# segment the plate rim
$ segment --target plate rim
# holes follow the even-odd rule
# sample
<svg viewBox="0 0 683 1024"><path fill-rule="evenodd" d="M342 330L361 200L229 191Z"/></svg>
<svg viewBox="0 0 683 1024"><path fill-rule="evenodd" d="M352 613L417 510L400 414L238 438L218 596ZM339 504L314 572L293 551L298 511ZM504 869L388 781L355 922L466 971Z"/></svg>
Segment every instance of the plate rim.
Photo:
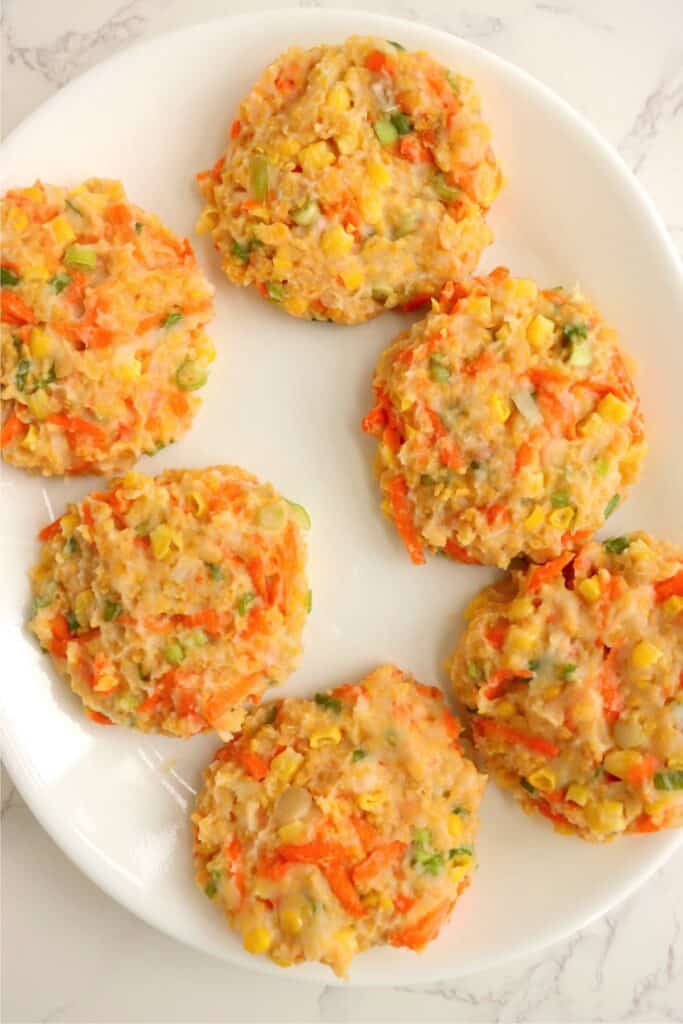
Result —
<svg viewBox="0 0 683 1024"><path fill-rule="evenodd" d="M461 36L426 23L363 9L289 7L250 13L211 17L139 40L82 72L45 100L13 128L0 145L0 154L21 143L22 135L30 129L33 122L70 93L82 88L85 81L109 74L112 68L140 50L164 47L171 38L206 32L207 26L263 22L265 29L273 18L305 22L316 18L322 29L324 15L349 20L370 18L393 29L416 30L439 41L444 39L473 54L477 60L493 69L514 77L527 88L541 94L542 99L590 141L636 203L648 214L649 223L669 261L672 274L683 294L683 263L658 207L615 147L570 103L526 69ZM337 987L397 987L396 973L385 968L377 970L372 978L355 979L353 969L348 980L341 979L318 964L303 963L287 974L264 958L250 957L248 962L235 958L227 946L224 955L210 951L193 939L182 937L146 906L138 907L123 892L117 891L116 875L100 873L98 861L88 858L87 845L76 829L52 821L50 801L19 750L15 748L4 720L0 715L0 752L7 771L33 815L54 843L93 884L144 923L185 946L234 967L285 980ZM599 901L590 914L579 914L551 937L545 936L519 945L506 952L481 956L475 967L427 968L416 965L407 984L413 986L454 980L507 964L554 946L603 917L637 891L683 847L683 833L670 835L670 840L633 879L621 884L608 898Z"/></svg>

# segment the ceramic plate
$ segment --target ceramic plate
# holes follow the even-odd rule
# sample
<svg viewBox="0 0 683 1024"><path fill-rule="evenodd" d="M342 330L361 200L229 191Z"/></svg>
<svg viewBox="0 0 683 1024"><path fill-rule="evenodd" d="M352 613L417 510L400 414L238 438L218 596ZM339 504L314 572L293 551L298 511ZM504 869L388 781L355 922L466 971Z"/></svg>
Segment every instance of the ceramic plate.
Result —
<svg viewBox="0 0 683 1024"><path fill-rule="evenodd" d="M651 447L642 481L609 524L612 533L640 527L682 543L683 474L680 469L683 285L675 252L653 207L619 159L571 109L525 73L468 43L428 28L373 14L311 10L282 11L210 22L139 45L94 69L57 94L13 133L4 148L2 186L31 184L34 178L65 185L93 175L121 178L132 201L157 212L175 231L191 237L200 206L193 175L216 161L239 101L268 62L289 46L341 41L350 33L377 34L432 53L477 81L508 184L489 217L497 242L484 256L483 270L502 263L547 285L582 283L640 363L639 380ZM375 445L360 433L360 419L371 406L371 374L379 352L407 322L391 313L359 328L301 322L223 279L207 239L194 239L201 262L218 289L212 333L219 351L195 426L181 442L139 466L145 472L234 461L263 477L311 510L311 571L314 600L301 667L282 692L305 695L359 676L390 659L426 682L446 683L442 662L457 640L464 604L494 573L436 558L415 568L381 513L371 467ZM37 553L36 531L96 485L93 479L41 481L5 467L2 477L2 729L7 766L32 810L61 847L98 885L149 923L201 950L256 970L279 972L267 959L249 957L192 880L189 815L202 768L218 745L213 735L180 742L92 724L23 628L29 599L26 571ZM414 983L459 976L563 938L624 898L666 860L679 842L677 833L628 838L602 848L555 834L545 821L529 819L492 784L484 798L477 877L439 938L420 955L387 947L361 955L352 967L351 984ZM287 975L333 983L332 972L316 964L292 968Z"/></svg>

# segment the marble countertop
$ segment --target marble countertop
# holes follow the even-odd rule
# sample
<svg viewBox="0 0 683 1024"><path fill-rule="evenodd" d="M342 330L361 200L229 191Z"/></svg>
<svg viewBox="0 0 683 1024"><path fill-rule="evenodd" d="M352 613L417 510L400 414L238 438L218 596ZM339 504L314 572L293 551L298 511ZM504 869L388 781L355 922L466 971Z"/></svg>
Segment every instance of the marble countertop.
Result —
<svg viewBox="0 0 683 1024"><path fill-rule="evenodd" d="M150 929L95 888L64 856L41 829L5 773L2 794L2 869L4 940L2 947L2 1020L6 1022L55 1022L296 1021L486 1022L677 1021L683 1020L683 853L678 855L630 900L569 940L533 957L455 982L417 988L349 989L304 984L250 974L192 951ZM611 142L654 199L679 249L683 252L683 192L679 184L683 145L683 3L679 0L492 0L455 5L448 0L335 0L300 0L299 6L365 8L421 21L468 39L526 68L574 105ZM256 0L7 0L2 4L2 131L4 135L66 82L130 43L191 23L232 13L291 6L296 0L268 3Z"/></svg>

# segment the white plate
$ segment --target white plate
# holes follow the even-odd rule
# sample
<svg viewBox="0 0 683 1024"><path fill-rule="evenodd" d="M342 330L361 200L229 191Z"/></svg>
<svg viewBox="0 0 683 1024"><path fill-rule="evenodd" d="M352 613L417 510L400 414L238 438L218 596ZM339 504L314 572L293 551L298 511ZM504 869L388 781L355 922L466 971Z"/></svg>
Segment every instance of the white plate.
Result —
<svg viewBox="0 0 683 1024"><path fill-rule="evenodd" d="M2 185L75 182L92 174L121 177L132 200L156 212L174 229L190 236L200 207L193 174L215 162L238 103L267 62L288 47L375 33L431 53L477 79L509 184L490 215L497 242L484 256L485 269L502 262L549 285L581 281L642 364L639 379L652 447L642 481L611 523L611 533L640 526L682 543L683 476L680 467L683 288L675 253L650 202L612 151L566 105L521 71L472 45L421 26L363 13L296 10L211 22L132 48L79 78L28 119L5 144ZM139 465L146 471L233 461L259 474L312 511L311 562L314 608L306 633L304 663L283 692L305 694L358 677L385 660L393 660L425 681L446 681L441 664L457 638L464 603L493 573L432 558L426 567L413 568L394 531L383 521L371 469L374 445L362 436L358 423L371 404L370 380L376 357L405 320L390 314L359 328L296 321L221 278L210 244L200 241L198 255L218 288L213 335L219 351L196 425L180 444ZM2 730L6 763L29 805L52 836L94 882L149 923L199 949L255 969L278 972L265 958L249 957L192 880L188 818L201 770L218 744L211 736L184 742L93 726L22 627L30 596L25 573L36 554L36 529L95 486L92 480L42 482L5 467L2 479ZM663 863L678 844L678 834L629 838L603 848L554 834L545 821L529 819L491 784L485 797L478 849L481 867L440 938L420 955L384 948L359 956L350 975L354 984L413 983L455 976L492 965L564 937L622 899ZM316 964L293 968L287 975L332 983L332 973Z"/></svg>

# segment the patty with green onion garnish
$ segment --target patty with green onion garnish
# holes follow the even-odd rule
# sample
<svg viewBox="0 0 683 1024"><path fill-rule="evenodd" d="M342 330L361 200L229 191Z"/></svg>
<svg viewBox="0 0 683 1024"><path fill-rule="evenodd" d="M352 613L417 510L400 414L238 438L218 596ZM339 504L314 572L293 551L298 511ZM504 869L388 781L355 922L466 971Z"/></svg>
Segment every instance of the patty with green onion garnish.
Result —
<svg viewBox="0 0 683 1024"><path fill-rule="evenodd" d="M559 832L573 833L592 841L608 840L625 833L647 833L683 825L683 550L642 532L587 544L576 553L567 552L543 565L519 571L477 596L466 613L467 627L449 667L455 692L467 709L476 746L492 776L511 791L527 812L547 816Z"/></svg>
<svg viewBox="0 0 683 1024"><path fill-rule="evenodd" d="M112 482L107 490L90 494L38 534L43 543L38 563L31 573L34 603L30 627L94 720L185 737L212 727L227 739L241 725L247 704L258 700L266 688L282 682L293 672L301 652L301 636L310 606L303 533L311 523L303 507L283 499L272 486L235 467L224 466L198 470L168 470L155 479L133 471Z"/></svg>
<svg viewBox="0 0 683 1024"><path fill-rule="evenodd" d="M449 283L431 314L400 337L381 355L374 379L376 405L363 422L363 429L378 440L377 470L386 514L393 520L415 564L424 562L424 549L444 553L457 560L506 567L517 555L541 562L583 542L608 519L638 473L645 449L638 398L615 336L583 294L558 288L541 292L532 280L513 278L500 267L485 278L476 278L466 285Z"/></svg>
<svg viewBox="0 0 683 1024"><path fill-rule="evenodd" d="M426 53L408 53L398 44L379 38L352 37L343 44L291 49L269 66L240 106L227 148L212 170L199 172L199 185L207 205L196 227L200 233L211 233L227 277L236 284L256 287L268 300L299 317L350 324L362 322L394 306L422 306L448 279L472 272L492 235L483 218L501 187L501 174L490 145L490 130L482 119L479 98L470 80L438 63Z"/></svg>
<svg viewBox="0 0 683 1024"><path fill-rule="evenodd" d="M203 328L213 312L213 290L199 269L189 242L174 235L157 217L131 204L118 181L91 179L72 189L41 184L9 190L2 200L3 243L1 275L2 341L0 376L3 410L1 441L3 458L19 467L46 475L122 472L144 453L151 454L180 437L190 426L199 405L198 390L205 382L214 349Z"/></svg>

